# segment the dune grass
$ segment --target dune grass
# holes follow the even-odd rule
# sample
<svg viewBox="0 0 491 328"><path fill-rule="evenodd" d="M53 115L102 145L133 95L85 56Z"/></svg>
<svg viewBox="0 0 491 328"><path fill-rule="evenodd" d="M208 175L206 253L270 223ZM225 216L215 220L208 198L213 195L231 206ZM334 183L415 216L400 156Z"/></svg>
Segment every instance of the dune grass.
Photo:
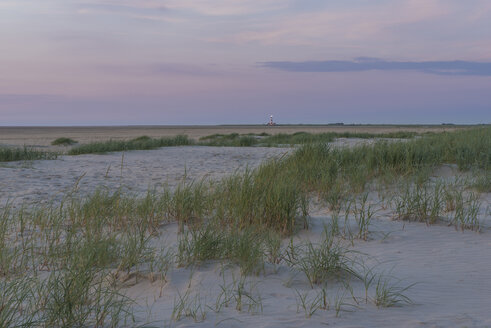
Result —
<svg viewBox="0 0 491 328"><path fill-rule="evenodd" d="M259 139L269 136L268 134L250 134L240 135L237 133L226 134L228 135L219 134L215 134L199 138L199 144L209 146L218 146L241 147L247 147L257 145Z"/></svg>
<svg viewBox="0 0 491 328"><path fill-rule="evenodd" d="M120 141L112 140L101 142L94 142L78 146L73 148L68 151L68 155L75 155L95 153L103 153L119 151L138 150L145 150L154 149L162 147L177 146L190 145L195 143L185 135L177 135L179 136L164 138L151 138L147 136L143 136L127 141L122 140Z"/></svg>
<svg viewBox="0 0 491 328"><path fill-rule="evenodd" d="M480 172L478 171L474 173L475 177L475 179L473 183L472 182L472 187L477 191L483 193L483 192L487 193L491 193L491 170L486 170L488 171L484 171Z"/></svg>
<svg viewBox="0 0 491 328"><path fill-rule="evenodd" d="M321 242L317 245L307 242L296 247L294 256L290 255L288 263L306 276L311 287L322 284L329 280L348 280L352 278L359 278L359 275L355 268L356 257L353 252L330 234L326 234Z"/></svg>
<svg viewBox="0 0 491 328"><path fill-rule="evenodd" d="M58 154L54 152L41 151L33 149L28 147L19 148L1 147L0 145L0 162L22 161L43 160L52 160L57 158Z"/></svg>
<svg viewBox="0 0 491 328"><path fill-rule="evenodd" d="M64 137L60 137L51 142L51 145L55 146L59 145L64 146L68 146L73 145L77 143L79 143L78 142L70 138Z"/></svg>
<svg viewBox="0 0 491 328"><path fill-rule="evenodd" d="M324 143L308 144L297 150L294 154L278 164L283 171L290 171L291 176L309 190L314 190L325 196L332 192L337 183L342 179L351 191L359 192L364 190L366 184L375 178L387 176L413 176L427 169L432 169L444 163L455 163L462 170L468 170L472 168L488 170L491 168L491 127L447 133L427 135L418 139L402 142L393 142L379 141L372 145L364 145L351 148L335 149Z"/></svg>
<svg viewBox="0 0 491 328"><path fill-rule="evenodd" d="M77 146L68 151L68 155L76 155L94 153L104 153L118 151L155 149L160 147L193 145L208 146L244 147L261 146L268 147L289 146L322 142L329 142L333 141L337 138L411 138L418 134L411 132L400 132L376 134L364 133L325 133L315 134L304 132L298 132L291 134L282 134L270 135L266 133L256 134L243 134L233 133L224 135L222 134L215 134L203 137L197 141L190 139L186 136L181 136L158 138L152 138L147 136L143 136L129 140L112 140L101 142L94 142ZM75 143L73 140L66 138L60 138L52 142L57 145L71 145Z"/></svg>
<svg viewBox="0 0 491 328"><path fill-rule="evenodd" d="M412 304L413 302L405 293L411 288L417 284L415 283L407 285L403 285L400 280L399 280L380 274L377 279L376 283L375 290L374 304L378 307L393 307L400 306L404 304Z"/></svg>
<svg viewBox="0 0 491 328"><path fill-rule="evenodd" d="M262 146L270 147L298 145L321 142L331 142L338 138L360 138L364 139L379 138L401 138L408 139L418 135L413 132L400 132L373 134L369 133L352 133L348 132L342 133L331 132L327 133L317 133L298 132L291 134L281 134L270 135L265 133L259 134L242 134L234 133L226 135L220 134L216 134L203 137L199 139L199 144L209 146L224 146L239 147Z"/></svg>
<svg viewBox="0 0 491 328"><path fill-rule="evenodd" d="M257 230L249 229L238 230L226 229L222 229L211 223L202 226L197 229L190 230L181 235L179 241L177 258L179 264L184 266L195 265L211 260L225 260L238 265L242 273L246 275L254 273L257 274L264 268L265 242L264 233Z"/></svg>
<svg viewBox="0 0 491 328"><path fill-rule="evenodd" d="M253 226L270 228L284 234L291 234L301 221L305 226L305 221L308 214L306 194L295 181L288 181L287 171L282 171L280 166L274 161L267 164L261 165L258 169L241 174L237 174L223 180L217 184L214 197L215 201L215 217L223 224L240 228Z"/></svg>

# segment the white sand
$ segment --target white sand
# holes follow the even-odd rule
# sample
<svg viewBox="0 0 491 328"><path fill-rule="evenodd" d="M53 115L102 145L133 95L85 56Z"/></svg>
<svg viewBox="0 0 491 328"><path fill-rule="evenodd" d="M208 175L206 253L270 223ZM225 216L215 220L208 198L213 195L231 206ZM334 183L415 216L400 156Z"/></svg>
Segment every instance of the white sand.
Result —
<svg viewBox="0 0 491 328"><path fill-rule="evenodd" d="M489 312L489 298L491 294L490 269L491 255L488 251L490 244L489 236L482 234L456 232L453 228L438 226L428 228L421 224L409 224L402 230L403 223L398 222L378 222L376 226L386 232L392 231L391 237L383 241L358 242L354 248L387 263L380 266L379 270L391 270L393 276L403 279L401 285L419 282L405 293L417 304L394 308L378 309L372 304L360 304L358 308L343 306L348 312L342 311L337 319L334 310L325 311L319 310L310 319L306 319L303 312L297 313L296 289L303 293L311 289L303 275L296 274L285 267L280 268L278 273L249 278L258 285L252 292L261 295L264 309L262 314L252 315L244 312L239 313L232 307L223 309L218 315L208 309L204 326L212 326L221 320L228 319L223 326L274 327L308 327L326 325L340 327L481 327L491 326L491 318ZM193 274L190 270L180 269L173 270L169 275L169 281L163 289L163 296L159 298L159 283L142 283L132 288L130 294L134 296L140 296L142 307L146 304L143 299L149 298L152 311L151 320L164 321L170 317L177 290L184 294L191 280L192 293L198 293L206 304L213 305L220 290L219 285L223 283L219 276L220 264L206 264ZM338 285L332 284L327 293L333 300L340 291ZM364 296L363 286L359 283L353 283L354 293L358 296ZM316 239L321 231L315 230L303 234L305 238ZM185 319L175 325L184 327L194 325L193 319ZM348 294L345 298L346 303L355 304ZM317 218L317 227L323 219ZM229 273L227 283L232 280ZM313 297L316 291L310 291Z"/></svg>
<svg viewBox="0 0 491 328"><path fill-rule="evenodd" d="M46 201L52 199L59 199L65 193L73 188L79 179L78 187L82 193L90 192L99 187L104 187L114 190L122 186L125 191L141 193L153 188L157 188L164 185L175 186L186 176L187 180L198 180L203 178L216 179L232 173L259 165L263 160L273 157L279 157L292 150L288 148L247 148L187 146L185 147L170 147L147 151L132 151L124 153L118 152L101 155L62 156L55 160L44 161L0 163L0 204L4 204L8 200L18 203L23 201L30 202Z"/></svg>
<svg viewBox="0 0 491 328"><path fill-rule="evenodd" d="M263 308L262 313L248 313L246 305L242 312L237 311L233 303L216 314L212 311L223 282L220 272L224 267L218 262L209 262L196 269L172 268L165 283L158 281L153 282L140 278L137 283L132 279L126 281L125 293L138 301L134 308L138 323L152 322L154 326L188 327L192 326L221 327L491 327L491 232L488 227L491 219L486 207L491 205L491 194L482 194L480 218L485 225L482 234L470 231L461 232L445 225L426 226L422 223L410 223L391 220L391 211L380 209L370 228L372 239L368 241L356 240L354 249L364 253L372 264L381 261L375 269L402 280L399 286L418 283L405 293L415 304L392 308L377 308L373 303L356 305L349 294L345 295L343 308L337 317L334 309L317 311L312 317L307 319L302 309L298 312L296 290L302 293L309 292L312 298L320 289L311 289L305 276L281 264L276 271L267 266L266 274L248 277L248 290L256 299L260 294ZM3 205L8 198L18 201L35 202L53 197L57 193L71 188L80 176L85 175L80 182L81 192L88 192L101 185L113 189L123 185L135 192L143 192L149 188L167 183L173 185L180 182L186 170L188 178L208 177L216 179L248 166L253 167L269 156L280 156L289 149L251 148L177 147L148 151L132 151L125 154L121 173L121 153L64 157L54 161L35 161L26 167L24 163L10 163L0 169L0 201ZM196 323L189 317L176 322L169 322L177 293L184 295L189 288L191 299L196 299L206 314L203 322ZM324 208L312 211L312 228L295 236L296 243L302 240L320 241L323 224L329 220L329 214ZM169 247L175 247L177 231L175 223L163 227L161 242ZM339 283L329 282L328 295L332 303L344 290ZM354 296L362 298L365 290L360 282L352 281ZM232 272L237 278L238 270L233 267L225 270L225 284L232 284ZM446 167L435 173L450 179L455 171L450 167ZM371 193L372 201L377 196Z"/></svg>

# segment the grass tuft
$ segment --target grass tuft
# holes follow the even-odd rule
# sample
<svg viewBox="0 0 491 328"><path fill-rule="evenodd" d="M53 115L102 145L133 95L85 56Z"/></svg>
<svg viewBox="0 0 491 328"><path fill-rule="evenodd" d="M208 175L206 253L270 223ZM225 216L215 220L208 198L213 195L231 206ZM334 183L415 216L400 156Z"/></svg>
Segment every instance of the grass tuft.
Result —
<svg viewBox="0 0 491 328"><path fill-rule="evenodd" d="M345 280L353 277L358 278L361 276L356 272L354 264L356 262L353 256L354 252L344 246L332 236L326 234L324 239L319 245L315 245L310 242L297 246L295 250L291 249L287 263L293 267L304 273L308 280L312 289L315 286L323 283L330 279L336 279Z"/></svg>
<svg viewBox="0 0 491 328"><path fill-rule="evenodd" d="M78 142L70 138L64 137L60 137L51 142L51 145L55 146L59 145L64 146L68 146L73 145L77 143L79 143Z"/></svg>

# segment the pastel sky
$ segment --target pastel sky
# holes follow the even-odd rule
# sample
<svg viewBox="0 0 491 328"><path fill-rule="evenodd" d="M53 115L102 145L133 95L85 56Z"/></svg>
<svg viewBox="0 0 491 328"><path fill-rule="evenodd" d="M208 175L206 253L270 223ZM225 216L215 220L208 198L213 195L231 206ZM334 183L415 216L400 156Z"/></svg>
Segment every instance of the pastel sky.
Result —
<svg viewBox="0 0 491 328"><path fill-rule="evenodd" d="M278 123L435 123L491 123L491 0L0 0L0 125L100 125L157 124L264 124L272 113Z"/></svg>

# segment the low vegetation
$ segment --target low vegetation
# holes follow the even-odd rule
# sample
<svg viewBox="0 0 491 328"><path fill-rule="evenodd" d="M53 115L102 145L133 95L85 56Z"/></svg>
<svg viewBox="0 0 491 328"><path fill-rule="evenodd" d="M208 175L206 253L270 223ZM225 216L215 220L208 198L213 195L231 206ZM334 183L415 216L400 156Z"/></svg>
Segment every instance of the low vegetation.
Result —
<svg viewBox="0 0 491 328"><path fill-rule="evenodd" d="M268 147L287 146L297 145L321 142L331 142L338 138L360 138L364 139L381 138L403 138L408 139L417 135L413 132L401 132L374 134L368 133L352 133L348 132L342 133L331 132L327 133L317 133L297 132L292 134L278 134L272 135L264 133L260 134L250 134L240 135L235 133L224 135L220 134L216 134L200 138L199 144L209 146L230 146L235 147L264 146Z"/></svg>
<svg viewBox="0 0 491 328"><path fill-rule="evenodd" d="M298 132L291 134L281 134L271 135L266 133L256 134L241 134L235 133L223 135L224 134L216 134L203 137L197 141L190 139L186 136L181 136L162 138L152 138L147 136L143 136L129 140L112 140L101 142L94 142L78 146L69 150L68 155L76 155L94 153L102 153L118 151L137 150L145 150L154 149L162 147L194 145L208 146L249 147L256 146L271 147L301 145L303 144L332 142L337 138L364 138L362 139L385 138L391 139L398 138L413 138L417 133L409 132L399 132L378 134L362 133L325 133L315 134L304 132ZM52 143L58 145L72 145L76 142L67 138L59 138Z"/></svg>
<svg viewBox="0 0 491 328"><path fill-rule="evenodd" d="M28 147L19 148L1 147L0 145L0 162L22 161L43 160L52 160L57 158L57 153L53 152L41 151L33 149Z"/></svg>
<svg viewBox="0 0 491 328"><path fill-rule="evenodd" d="M162 138L157 139L146 136L142 136L128 141L120 140L112 140L101 142L94 142L78 146L73 148L68 151L68 155L76 155L94 153L102 153L118 151L139 150L148 150L162 147L177 146L190 145L194 142L186 136L179 135L174 137Z"/></svg>
<svg viewBox="0 0 491 328"><path fill-rule="evenodd" d="M51 142L51 145L56 146L60 145L61 146L68 146L73 145L77 143L79 143L78 142L70 138L64 137L60 137Z"/></svg>
<svg viewBox="0 0 491 328"><path fill-rule="evenodd" d="M475 179L473 183L472 182L472 187L477 191L483 193L481 192L491 193L491 169L486 171L481 172L477 172L473 175L475 175Z"/></svg>

